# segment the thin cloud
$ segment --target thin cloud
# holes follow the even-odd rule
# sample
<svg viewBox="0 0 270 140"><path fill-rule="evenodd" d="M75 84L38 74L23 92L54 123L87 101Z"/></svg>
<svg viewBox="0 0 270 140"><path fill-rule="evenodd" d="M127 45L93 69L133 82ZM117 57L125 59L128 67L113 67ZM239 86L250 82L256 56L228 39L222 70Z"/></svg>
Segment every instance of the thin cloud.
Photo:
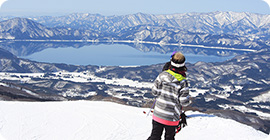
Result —
<svg viewBox="0 0 270 140"><path fill-rule="evenodd" d="M267 3L270 9L270 0L262 0Z"/></svg>
<svg viewBox="0 0 270 140"><path fill-rule="evenodd" d="M7 1L8 0L0 0L0 9L2 7L3 3Z"/></svg>

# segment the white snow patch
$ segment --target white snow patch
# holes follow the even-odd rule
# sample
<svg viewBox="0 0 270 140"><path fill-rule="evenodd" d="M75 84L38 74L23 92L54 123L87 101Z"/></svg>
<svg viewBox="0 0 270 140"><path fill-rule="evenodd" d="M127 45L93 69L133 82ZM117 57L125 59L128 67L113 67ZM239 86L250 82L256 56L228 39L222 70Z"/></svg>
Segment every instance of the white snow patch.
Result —
<svg viewBox="0 0 270 140"><path fill-rule="evenodd" d="M134 65L136 66L120 66L118 67L125 68L131 68L140 67L138 66Z"/></svg>
<svg viewBox="0 0 270 140"><path fill-rule="evenodd" d="M117 78L109 79L98 77L92 74L88 73L88 74L72 72L61 72L61 74L58 73L58 77L59 75L62 79L75 82L105 82L105 84L120 85L124 86L126 85L132 87L147 88L151 88L153 85L153 83L145 82L140 82L131 80L124 78ZM57 74L56 72L55 74Z"/></svg>
<svg viewBox="0 0 270 140"><path fill-rule="evenodd" d="M270 133L269 136L263 140L270 140Z"/></svg>
<svg viewBox="0 0 270 140"><path fill-rule="evenodd" d="M258 84L262 84L262 82L258 81L255 80L251 78L246 78L250 81L254 81L253 82Z"/></svg>
<svg viewBox="0 0 270 140"><path fill-rule="evenodd" d="M190 88L190 90L189 94L193 97L195 97L199 95L200 94L204 94L208 91L210 90L206 89L200 89L194 88Z"/></svg>
<svg viewBox="0 0 270 140"><path fill-rule="evenodd" d="M0 82L0 86L8 87L8 85L4 83Z"/></svg>
<svg viewBox="0 0 270 140"><path fill-rule="evenodd" d="M215 101L215 99L210 97L205 97L205 100L206 102Z"/></svg>
<svg viewBox="0 0 270 140"><path fill-rule="evenodd" d="M232 91L232 87L230 86L222 86L222 87L224 90L224 92L228 92Z"/></svg>
<svg viewBox="0 0 270 140"><path fill-rule="evenodd" d="M138 108L107 102L80 101L66 102L8 102L0 101L0 135L7 140L32 140L34 139L43 140L55 139L74 140L140 140L147 139L151 133L152 125L152 118L143 114L143 110L148 112L149 108ZM182 129L179 134L176 134L176 139L180 139L225 140L229 139L246 140L259 140L268 138L268 135L256 130L249 126L241 124L235 121L221 118L196 112L192 112L188 111L186 114L194 117L187 119L188 124L189 125Z"/></svg>
<svg viewBox="0 0 270 140"><path fill-rule="evenodd" d="M242 90L243 86L235 86L236 90Z"/></svg>
<svg viewBox="0 0 270 140"><path fill-rule="evenodd" d="M80 89L71 89L64 92L60 93L59 94L65 97L82 97L87 98L88 97L97 95L98 94L94 91L90 92L84 94L80 93Z"/></svg>
<svg viewBox="0 0 270 140"><path fill-rule="evenodd" d="M0 79L16 80L25 81L27 81L31 80L31 77L35 78L39 78L43 76L45 74L43 73L12 73L0 72Z"/></svg>
<svg viewBox="0 0 270 140"><path fill-rule="evenodd" d="M95 71L97 72L101 72L106 70L106 67L98 67L100 68Z"/></svg>
<svg viewBox="0 0 270 140"><path fill-rule="evenodd" d="M256 107L264 108L270 110L270 106L260 105L255 106L257 105L253 105Z"/></svg>
<svg viewBox="0 0 270 140"><path fill-rule="evenodd" d="M269 120L270 118L270 114L268 113L267 113L260 111L254 109L248 108L244 106L230 105L227 104L223 105L217 105L225 109L230 108L230 109L233 108L241 112L245 113L249 112L247 113L256 113L257 115L261 117Z"/></svg>
<svg viewBox="0 0 270 140"><path fill-rule="evenodd" d="M6 140L1 134L0 135L0 140Z"/></svg>
<svg viewBox="0 0 270 140"><path fill-rule="evenodd" d="M154 83L147 82L143 82L135 81L124 78L116 78L110 79L102 78L88 72L68 72L63 71L59 72L51 73L57 75L49 78L52 79L60 79L68 81L85 83L86 82L103 82L106 84L118 85L125 86L141 88L152 88L153 84ZM19 81L25 82L31 80L31 77L36 78L42 78L46 79L47 78L43 76L46 74L42 73L2 73L4 72L0 73L0 81L1 79L16 80L21 80ZM99 71L103 70L102 69L101 67Z"/></svg>
<svg viewBox="0 0 270 140"><path fill-rule="evenodd" d="M229 94L215 94L215 96L221 98L226 99L231 95Z"/></svg>
<svg viewBox="0 0 270 140"><path fill-rule="evenodd" d="M247 90L251 91L255 91L263 89L261 88L251 88Z"/></svg>
<svg viewBox="0 0 270 140"><path fill-rule="evenodd" d="M261 81L267 84L270 84L270 81L267 81L263 79Z"/></svg>
<svg viewBox="0 0 270 140"><path fill-rule="evenodd" d="M35 96L40 97L40 95L31 91L26 89L22 89L22 91L24 91L31 95Z"/></svg>
<svg viewBox="0 0 270 140"><path fill-rule="evenodd" d="M270 114L268 113L266 113L252 109L248 108L244 106L235 106L233 107L240 111L245 112L251 112L255 113L260 116L266 118L270 119Z"/></svg>
<svg viewBox="0 0 270 140"><path fill-rule="evenodd" d="M263 94L262 94L253 98L254 101L251 102L270 102L270 92L268 92Z"/></svg>
<svg viewBox="0 0 270 140"><path fill-rule="evenodd" d="M131 80L124 78L120 79L116 79L108 80L108 79L104 82L107 84L120 85L124 86L125 85L132 87L145 88L149 88L153 87L153 83L145 82L140 82Z"/></svg>

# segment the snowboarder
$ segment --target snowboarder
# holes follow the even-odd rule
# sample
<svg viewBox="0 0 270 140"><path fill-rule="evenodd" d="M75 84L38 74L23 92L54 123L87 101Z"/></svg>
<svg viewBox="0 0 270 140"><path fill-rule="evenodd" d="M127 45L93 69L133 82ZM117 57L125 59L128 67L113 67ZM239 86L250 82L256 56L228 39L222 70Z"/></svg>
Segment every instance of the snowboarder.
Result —
<svg viewBox="0 0 270 140"><path fill-rule="evenodd" d="M172 57L170 61L170 69L166 70L159 74L154 82L154 86L152 90L152 95L157 96L155 105L154 110L152 124L152 131L150 137L146 140L160 140L162 135L163 130L165 129L165 140L174 140L175 135L176 131L175 131L179 123L182 110L182 106L186 106L190 104L188 84L186 78L186 73L187 69L185 65L185 58L183 54L177 51Z"/></svg>

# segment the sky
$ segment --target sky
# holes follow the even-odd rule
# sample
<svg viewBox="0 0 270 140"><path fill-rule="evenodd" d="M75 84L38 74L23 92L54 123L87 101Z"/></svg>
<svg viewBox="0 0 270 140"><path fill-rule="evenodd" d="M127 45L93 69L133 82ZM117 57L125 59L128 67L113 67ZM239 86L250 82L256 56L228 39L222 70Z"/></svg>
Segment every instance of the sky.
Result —
<svg viewBox="0 0 270 140"><path fill-rule="evenodd" d="M73 13L84 13L99 14L107 16L116 15L123 15L139 13L139 12L149 14L171 14L180 13L199 12L201 13L219 11L247 12L253 13L266 14L270 14L270 0L0 0L1 7L0 10L0 15L13 15L17 16L26 15L63 15Z"/></svg>

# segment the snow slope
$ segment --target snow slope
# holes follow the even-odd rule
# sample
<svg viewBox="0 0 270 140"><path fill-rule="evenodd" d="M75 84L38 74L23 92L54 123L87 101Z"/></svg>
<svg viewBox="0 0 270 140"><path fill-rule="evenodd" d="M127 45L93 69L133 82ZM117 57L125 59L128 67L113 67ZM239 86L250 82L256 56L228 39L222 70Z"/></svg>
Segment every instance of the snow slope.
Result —
<svg viewBox="0 0 270 140"><path fill-rule="evenodd" d="M151 116L147 116L141 112L150 110L146 108L138 108L107 102L82 101L58 102L10 102L0 101L0 139L13 140L146 140L151 132ZM187 112L187 114L195 117L188 119L188 126L183 129L180 133L176 135L176 140L184 139L217 140L263 140L269 138L269 136L248 126L244 125L232 120L220 118L215 116L203 114L196 112Z"/></svg>

